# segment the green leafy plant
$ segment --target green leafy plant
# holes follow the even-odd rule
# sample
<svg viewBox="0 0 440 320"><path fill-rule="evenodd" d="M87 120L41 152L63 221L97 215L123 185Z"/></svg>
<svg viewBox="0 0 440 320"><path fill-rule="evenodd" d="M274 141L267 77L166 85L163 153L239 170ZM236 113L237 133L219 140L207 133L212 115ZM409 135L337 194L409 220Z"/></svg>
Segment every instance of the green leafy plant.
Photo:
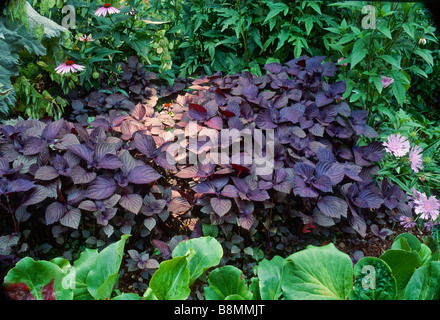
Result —
<svg viewBox="0 0 440 320"><path fill-rule="evenodd" d="M17 295L17 291L20 290L20 296L32 300L101 300L110 299L114 291L114 286L118 279L118 275L123 254L125 243L129 236L124 235L119 241L112 244L100 251L96 249L85 249L77 260L71 265L67 259L60 258L56 258L50 261L36 261L29 257L24 258L19 261L16 266L9 271L4 280L4 285L10 294Z"/></svg>

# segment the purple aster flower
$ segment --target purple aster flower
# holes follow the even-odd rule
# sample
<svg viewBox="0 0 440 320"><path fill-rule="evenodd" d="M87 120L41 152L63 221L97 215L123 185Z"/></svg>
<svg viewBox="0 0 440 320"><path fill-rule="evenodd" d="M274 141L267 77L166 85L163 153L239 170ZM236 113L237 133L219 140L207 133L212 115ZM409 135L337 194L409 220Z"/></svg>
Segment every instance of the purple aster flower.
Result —
<svg viewBox="0 0 440 320"><path fill-rule="evenodd" d="M422 154L423 150L418 146L416 146L412 148L409 154L409 158L411 167L414 172L419 172L419 169L423 169L423 161Z"/></svg>
<svg viewBox="0 0 440 320"><path fill-rule="evenodd" d="M389 77L383 76L381 76L381 81L383 88L385 88L392 84L394 81L394 79Z"/></svg>
<svg viewBox="0 0 440 320"><path fill-rule="evenodd" d="M66 62L61 64L56 68L55 69L56 72L61 74L65 74L69 72L72 72L81 71L85 69L85 67L74 63L72 60L67 60Z"/></svg>
<svg viewBox="0 0 440 320"><path fill-rule="evenodd" d="M424 223L424 227L429 231L433 230L432 229L436 224L436 223L432 221L428 221Z"/></svg>
<svg viewBox="0 0 440 320"><path fill-rule="evenodd" d="M416 224L411 217L406 216L402 215L399 219L400 219L400 225L407 229L414 227Z"/></svg>
<svg viewBox="0 0 440 320"><path fill-rule="evenodd" d="M411 189L412 194L408 194L407 196L408 200L408 205L412 208L414 208L415 204L415 201L420 199L420 197L424 194L418 191L414 188Z"/></svg>
<svg viewBox="0 0 440 320"><path fill-rule="evenodd" d="M428 197L424 194L422 194L418 199L414 201L415 204L414 209L417 214L420 214L421 219L431 220L435 221L437 218L439 214L440 205L440 201L435 198L437 197L433 196Z"/></svg>
<svg viewBox="0 0 440 320"><path fill-rule="evenodd" d="M101 16L105 17L108 14L113 14L118 13L121 11L110 4L106 3L100 8L99 8L95 11L95 15L97 16Z"/></svg>
<svg viewBox="0 0 440 320"><path fill-rule="evenodd" d="M401 157L406 155L409 151L410 150L410 146L409 142L406 137L403 136L399 133L395 135L390 135L387 139L387 141L383 143L384 147L387 152L392 154L397 157Z"/></svg>

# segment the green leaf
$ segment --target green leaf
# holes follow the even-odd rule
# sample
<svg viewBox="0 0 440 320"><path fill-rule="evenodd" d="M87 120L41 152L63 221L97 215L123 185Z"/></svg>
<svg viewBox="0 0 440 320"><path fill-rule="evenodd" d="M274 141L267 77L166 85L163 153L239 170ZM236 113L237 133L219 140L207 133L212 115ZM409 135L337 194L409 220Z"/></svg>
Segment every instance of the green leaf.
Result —
<svg viewBox="0 0 440 320"><path fill-rule="evenodd" d="M262 300L278 300L282 292L281 285L282 284L284 268L283 267L284 263L284 259L279 256L275 256L271 261L265 259L261 261L258 265L257 271L259 280L259 289L260 295Z"/></svg>
<svg viewBox="0 0 440 320"><path fill-rule="evenodd" d="M396 279L395 279L389 266L381 259L374 257L364 257L354 266L354 272L355 280L353 289L349 295L349 300L393 300L396 298L397 290Z"/></svg>
<svg viewBox="0 0 440 320"><path fill-rule="evenodd" d="M406 300L440 300L440 262L436 261L431 261L430 263L417 269L412 276L407 285L403 299Z"/></svg>
<svg viewBox="0 0 440 320"><path fill-rule="evenodd" d="M388 249L380 258L391 268L394 278L395 276L397 287L397 297L399 297L403 292L407 284L415 270L420 266L421 262L420 257L417 252L411 252L399 249Z"/></svg>
<svg viewBox="0 0 440 320"><path fill-rule="evenodd" d="M189 288L190 273L186 256L180 256L160 263L159 269L155 272L150 281L149 287L152 291L158 300L183 300L187 299L191 292Z"/></svg>
<svg viewBox="0 0 440 320"><path fill-rule="evenodd" d="M412 234L408 233L404 233L400 234L395 238L393 243L391 247L393 249L401 249L400 244L398 240L402 238L406 239L411 249L412 250L416 251L420 251L421 247L421 244L418 238Z"/></svg>
<svg viewBox="0 0 440 320"><path fill-rule="evenodd" d="M193 282L210 268L219 264L221 259L223 256L223 250L221 245L214 237L201 237L180 242L174 249L172 253L173 258L176 257L186 256L191 248L195 253L187 255L188 266L187 266L190 272L190 284L194 283Z"/></svg>
<svg viewBox="0 0 440 320"><path fill-rule="evenodd" d="M110 298L117 280L122 259L124 252L125 243L129 235L123 235L119 241L108 246L99 253L93 266L87 275L86 282L87 288L90 294L97 300L102 300Z"/></svg>
<svg viewBox="0 0 440 320"><path fill-rule="evenodd" d="M346 254L340 251L331 243L327 245L320 247L309 246L304 250L295 253L286 258L284 277L282 285L283 295L286 299L297 300L345 300L350 292L353 282L353 271L351 258Z"/></svg>
<svg viewBox="0 0 440 320"><path fill-rule="evenodd" d="M351 56L351 66L350 68L352 69L360 62L366 57L368 50L367 52L364 42L361 40L363 39L358 39L354 44Z"/></svg>
<svg viewBox="0 0 440 320"><path fill-rule="evenodd" d="M71 300L73 297L73 291L70 287L64 288L63 285L63 279L66 274L63 271L58 265L48 261L34 261L31 257L26 257L22 259L9 271L4 279L4 285L8 285L18 283L25 283L28 287L34 297L38 300L43 300L43 288L53 280L54 281L53 286L54 291L53 294L57 300Z"/></svg>
<svg viewBox="0 0 440 320"><path fill-rule="evenodd" d="M398 69L401 69L400 62L401 61L392 56L388 55L383 55L379 57Z"/></svg>
<svg viewBox="0 0 440 320"><path fill-rule="evenodd" d="M98 254L98 250L89 249L85 249L80 255L79 259L74 262L75 278L74 295L73 300L93 300L93 298L87 289L86 279L90 271L94 265L96 261Z"/></svg>
<svg viewBox="0 0 440 320"><path fill-rule="evenodd" d="M405 95L406 93L404 85L401 83L399 79L395 79L395 80L392 85L392 91L397 101L400 106L404 106L403 105L405 99Z"/></svg>
<svg viewBox="0 0 440 320"><path fill-rule="evenodd" d="M111 299L112 300L142 300L142 299L138 294L132 293L123 293Z"/></svg>
<svg viewBox="0 0 440 320"><path fill-rule="evenodd" d="M430 50L426 49L415 48L414 53L418 55L426 62L432 67L434 64L433 58L431 53Z"/></svg>
<svg viewBox="0 0 440 320"><path fill-rule="evenodd" d="M388 27L384 25L379 25L381 26L377 26L378 31L379 31L384 34L387 38L392 39L392 35Z"/></svg>
<svg viewBox="0 0 440 320"><path fill-rule="evenodd" d="M242 271L237 268L233 266L228 265L216 269L211 272L208 279L209 286L204 288L205 298L208 300L225 300L229 296L234 295L238 295L247 300L252 299L253 295L248 289Z"/></svg>

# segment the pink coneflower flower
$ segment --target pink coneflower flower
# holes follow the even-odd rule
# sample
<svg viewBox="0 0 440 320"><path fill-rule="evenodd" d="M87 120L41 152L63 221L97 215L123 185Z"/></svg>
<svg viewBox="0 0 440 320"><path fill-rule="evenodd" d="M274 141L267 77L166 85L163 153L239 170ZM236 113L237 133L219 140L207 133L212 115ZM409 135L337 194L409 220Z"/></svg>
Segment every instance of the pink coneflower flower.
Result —
<svg viewBox="0 0 440 320"><path fill-rule="evenodd" d="M387 141L383 143L384 147L387 152L392 154L397 157L401 157L406 155L409 151L410 150L410 146L409 142L406 137L402 136L401 136L399 132L397 135L390 135L387 139Z"/></svg>
<svg viewBox="0 0 440 320"><path fill-rule="evenodd" d="M414 227L416 224L411 217L406 216L402 215L399 219L400 219L400 225L407 229Z"/></svg>
<svg viewBox="0 0 440 320"><path fill-rule="evenodd" d="M342 57L340 58L339 58L337 62L340 63L342 62L340 61L342 61L346 58ZM346 67L347 65L348 67L348 63L342 63L341 65Z"/></svg>
<svg viewBox="0 0 440 320"><path fill-rule="evenodd" d="M394 79L389 77L383 76L381 76L381 81L383 88L385 88L392 84L394 81Z"/></svg>
<svg viewBox="0 0 440 320"><path fill-rule="evenodd" d="M131 7L131 10L128 12L124 14L129 15L130 15L134 16L136 12L135 13L135 8ZM119 9L121 9L125 6L120 6Z"/></svg>
<svg viewBox="0 0 440 320"><path fill-rule="evenodd" d="M95 40L93 39L91 34L89 35L83 35L78 37L78 40L81 42L90 42Z"/></svg>
<svg viewBox="0 0 440 320"><path fill-rule="evenodd" d="M72 72L81 71L85 69L85 67L74 63L72 60L67 60L66 62L61 64L56 68L55 69L56 72L61 74L65 74L69 72Z"/></svg>
<svg viewBox="0 0 440 320"><path fill-rule="evenodd" d="M414 172L419 172L419 169L423 169L423 161L422 154L423 150L418 146L416 146L412 148L409 154L409 158L411 167Z"/></svg>
<svg viewBox="0 0 440 320"><path fill-rule="evenodd" d="M104 16L104 17L108 14L113 14L118 13L121 11L110 4L106 3L100 8L99 8L95 11L95 15L98 16Z"/></svg>
<svg viewBox="0 0 440 320"><path fill-rule="evenodd" d="M420 198L415 200L415 204L414 209L417 214L420 214L421 219L431 220L435 221L437 218L439 214L440 204L439 200L437 200L435 196L430 196L429 198L424 194L423 194L419 197Z"/></svg>

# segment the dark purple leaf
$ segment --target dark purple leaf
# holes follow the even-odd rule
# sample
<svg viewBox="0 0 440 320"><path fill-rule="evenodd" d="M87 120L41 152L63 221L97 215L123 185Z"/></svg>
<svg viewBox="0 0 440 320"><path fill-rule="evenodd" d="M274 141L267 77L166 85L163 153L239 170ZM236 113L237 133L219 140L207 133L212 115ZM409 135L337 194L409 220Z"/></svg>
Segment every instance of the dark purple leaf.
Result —
<svg viewBox="0 0 440 320"><path fill-rule="evenodd" d="M77 229L79 225L81 218L81 212L80 210L76 208L72 208L66 212L64 216L60 219L60 223L65 226L70 228Z"/></svg>
<svg viewBox="0 0 440 320"><path fill-rule="evenodd" d="M54 202L47 207L45 212L46 224L49 225L59 221L62 218L66 211L66 206L61 203L57 202Z"/></svg>
<svg viewBox="0 0 440 320"><path fill-rule="evenodd" d="M51 141L54 140L56 136L57 136L64 124L64 120L62 119L55 121L48 124L44 129L42 133L42 135L47 141Z"/></svg>
<svg viewBox="0 0 440 320"><path fill-rule="evenodd" d="M127 209L127 210L136 214L140 211L143 201L142 197L140 195L136 194L125 194L120 198L119 203L123 208Z"/></svg>
<svg viewBox="0 0 440 320"><path fill-rule="evenodd" d="M136 184L147 184L156 181L163 176L160 174L155 170L151 167L147 165L142 165L144 166L139 166L132 169L128 175L127 178L128 182Z"/></svg>
<svg viewBox="0 0 440 320"><path fill-rule="evenodd" d="M344 200L334 196L325 196L321 198L320 198L317 204L318 207L323 214L329 217L336 218L340 218L341 216L346 217L347 217L347 213L348 207L347 203Z"/></svg>
<svg viewBox="0 0 440 320"><path fill-rule="evenodd" d="M75 185L76 184L88 184L92 182L96 177L96 173L94 172L89 172L79 166L75 166L75 167L71 169L71 171L70 176Z"/></svg>
<svg viewBox="0 0 440 320"><path fill-rule="evenodd" d="M215 213L219 215L221 217L223 216L231 210L232 204L231 200L227 199L217 198L215 197L210 199L210 203Z"/></svg>
<svg viewBox="0 0 440 320"><path fill-rule="evenodd" d="M87 196L92 199L98 200L102 200L112 196L115 191L117 187L115 180L110 177L106 176L98 176L92 183L87 190Z"/></svg>
<svg viewBox="0 0 440 320"><path fill-rule="evenodd" d="M46 181L52 180L58 177L59 176L58 172L54 167L50 166L41 166L36 172L34 176L35 179Z"/></svg>

